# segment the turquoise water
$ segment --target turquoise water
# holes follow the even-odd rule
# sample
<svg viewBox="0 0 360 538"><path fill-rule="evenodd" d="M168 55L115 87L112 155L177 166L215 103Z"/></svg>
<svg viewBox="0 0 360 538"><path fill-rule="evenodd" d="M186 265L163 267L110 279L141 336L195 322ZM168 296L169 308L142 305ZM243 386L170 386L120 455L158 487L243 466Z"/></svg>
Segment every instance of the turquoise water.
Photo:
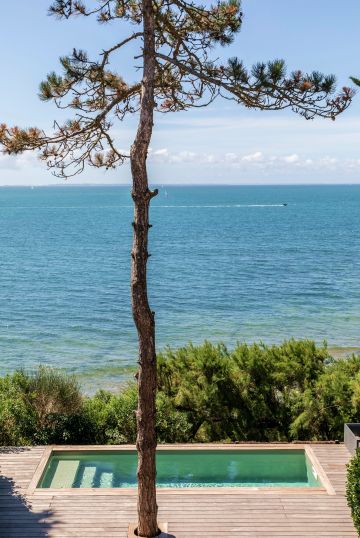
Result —
<svg viewBox="0 0 360 538"><path fill-rule="evenodd" d="M319 487L320 483L314 475L311 464L305 455L304 450L282 450L276 449L260 450L162 450L157 452L157 486L176 488L203 487L243 487L248 486ZM42 488L115 488L136 487L137 454L133 451L105 452L77 452L60 452L52 455L39 485Z"/></svg>
<svg viewBox="0 0 360 538"><path fill-rule="evenodd" d="M190 341L223 340L231 346L238 340L276 342L292 336L313 338L319 342L326 338L331 346L359 348L360 303L360 186L195 187L166 187L153 202L149 268L149 284L151 303L156 313L158 347L182 345ZM128 378L136 361L136 336L131 315L129 293L132 206L128 187L63 187L44 188L0 188L0 337L1 375L18 367L32 368L40 362L61 367L81 375L86 387L112 386Z"/></svg>

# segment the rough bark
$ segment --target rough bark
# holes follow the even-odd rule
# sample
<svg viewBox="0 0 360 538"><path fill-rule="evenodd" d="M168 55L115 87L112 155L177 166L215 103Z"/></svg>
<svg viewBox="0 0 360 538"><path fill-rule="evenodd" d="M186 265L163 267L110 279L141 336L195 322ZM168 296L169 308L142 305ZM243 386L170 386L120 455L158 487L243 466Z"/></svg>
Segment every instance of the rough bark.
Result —
<svg viewBox="0 0 360 538"><path fill-rule="evenodd" d="M158 535L156 492L156 439L155 422L156 414L155 403L157 382L154 315L149 306L147 290L147 274L149 215L150 200L158 191L149 191L146 163L148 149L152 134L153 124L154 96L155 58L154 25L152 0L143 0L144 47L142 88L140 118L136 137L131 149L131 166L133 183L132 196L134 203L134 211L131 286L133 315L138 334L139 348L137 430L138 470L138 523L137 532L139 536L152 537Z"/></svg>

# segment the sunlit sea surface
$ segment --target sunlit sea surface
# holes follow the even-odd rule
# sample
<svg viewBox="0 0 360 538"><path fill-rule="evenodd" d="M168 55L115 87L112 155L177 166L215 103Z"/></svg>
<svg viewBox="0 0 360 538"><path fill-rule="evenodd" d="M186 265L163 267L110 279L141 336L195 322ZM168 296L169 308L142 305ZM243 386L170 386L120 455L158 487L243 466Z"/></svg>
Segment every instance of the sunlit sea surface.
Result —
<svg viewBox="0 0 360 538"><path fill-rule="evenodd" d="M279 342L290 337L327 340L330 347L358 350L360 342L360 186L248 186L176 187L163 187L152 205L149 271L150 303L156 312L158 349L206 340L225 341L230 346L239 341ZM130 377L136 361L136 336L131 315L129 292L132 207L129 187L91 187L61 186L57 187L0 188L0 373L4 374L20 367L30 369L41 363L57 366L80 375L85 388L114 387Z"/></svg>

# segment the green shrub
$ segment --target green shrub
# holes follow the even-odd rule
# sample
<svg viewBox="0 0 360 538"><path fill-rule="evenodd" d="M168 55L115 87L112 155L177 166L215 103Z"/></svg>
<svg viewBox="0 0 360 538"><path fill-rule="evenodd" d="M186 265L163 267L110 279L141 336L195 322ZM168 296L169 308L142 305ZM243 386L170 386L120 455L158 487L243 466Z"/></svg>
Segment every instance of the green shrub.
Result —
<svg viewBox="0 0 360 538"><path fill-rule="evenodd" d="M156 406L157 408L156 424L158 443L184 443L193 441L191 433L192 428L188 420L186 413L174 409L171 400L163 393L161 392L157 394Z"/></svg>
<svg viewBox="0 0 360 538"><path fill-rule="evenodd" d="M0 445L5 446L25 445L31 443L31 434L34 430L33 418L28 407L23 399L20 391L14 382L14 378L16 374L12 376L7 376L0 379Z"/></svg>
<svg viewBox="0 0 360 538"><path fill-rule="evenodd" d="M174 350L167 348L158 358L157 429L158 442L271 441L308 440L334 440L342 437L343 423L360 421L360 356L334 360L329 354L326 346L318 347L310 340L290 340L276 346L239 344L231 351L223 344L214 345L208 342L198 346L190 345ZM82 396L77 379L60 371L42 367L30 374L22 371L0 378L0 444L7 445L79 443L102 444L136 443L136 424L137 392L135 383L131 383L117 393L101 390L92 397Z"/></svg>
<svg viewBox="0 0 360 538"><path fill-rule="evenodd" d="M347 488L346 493L348 505L350 508L355 527L357 530L360 537L360 450L358 449L355 455L352 459L348 465L347 478Z"/></svg>
<svg viewBox="0 0 360 538"><path fill-rule="evenodd" d="M33 373L27 373L23 371L19 371L0 380L0 443L5 444L40 444L78 442L81 438L81 419L83 400L78 382L74 376L70 376L60 371L46 367L41 366Z"/></svg>
<svg viewBox="0 0 360 538"><path fill-rule="evenodd" d="M331 359L323 373L315 381L311 387L307 388L298 400L298 405L293 414L295 418L291 425L290 431L293 438L310 440L314 439L333 440L342 438L344 422L358 422L360 418L360 356L353 356L343 359Z"/></svg>
<svg viewBox="0 0 360 538"><path fill-rule="evenodd" d="M222 344L216 345L206 342L200 346L189 345L174 351L170 349L159 355L159 367L158 371L159 389L171 400L174 410L185 413L192 429L191 434L195 441L222 441L226 440L251 441L266 441L287 440L292 438L291 425L294 419L294 409L302 410L301 402L304 391L311 389L318 378L324 372L326 361L331 359L325 346L319 349L312 341L299 341L291 340L278 346L267 346L263 344L238 344L234 350L230 351Z"/></svg>
<svg viewBox="0 0 360 538"><path fill-rule="evenodd" d="M219 440L225 434L224 430L231 429L231 415L232 407L230 401L234 391L233 382L230 370L230 362L228 352L224 345L215 346L206 342L201 346L190 345L175 351L168 349L158 357L158 381L159 391L166 396L174 411L181 413L187 417L187 422L191 425L190 438L197 441Z"/></svg>
<svg viewBox="0 0 360 538"><path fill-rule="evenodd" d="M119 394L113 394L105 390L98 391L94 397L85 399L84 412L86 422L89 426L88 433L94 444L114 444L129 443L134 444L136 440L136 420L137 398L137 386L132 382ZM184 414L175 410L164 394L160 393L157 396L157 410L156 425L159 442L188 442L191 438L190 427Z"/></svg>
<svg viewBox="0 0 360 538"><path fill-rule="evenodd" d="M93 398L87 398L84 403L84 414L86 418L86 422L90 425L90 430L89 434L93 443L100 444L110 444L135 443L136 439L136 420L135 413L137 406L137 399L136 386L132 384L127 387L119 394L112 394L110 391L99 390Z"/></svg>

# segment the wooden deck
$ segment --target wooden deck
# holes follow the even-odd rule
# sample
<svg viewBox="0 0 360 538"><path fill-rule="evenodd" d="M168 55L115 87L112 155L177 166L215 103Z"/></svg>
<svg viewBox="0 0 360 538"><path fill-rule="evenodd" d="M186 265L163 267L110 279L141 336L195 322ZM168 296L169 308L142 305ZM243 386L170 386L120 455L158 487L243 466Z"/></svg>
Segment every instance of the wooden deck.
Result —
<svg viewBox="0 0 360 538"><path fill-rule="evenodd" d="M198 491L158 491L159 521L168 521L168 533L175 538L334 538L356 538L357 534L354 529L344 495L346 474L345 466L349 458L349 453L343 445L331 445L315 444L310 447L327 475L335 494L330 496L326 491L302 492L294 490L235 490L230 488L223 492L218 489ZM91 538L127 538L128 523L136 520L136 495L134 491L119 493L113 490L102 493L98 489L94 495L79 492L75 495L47 490L39 490L29 493L29 485L46 449L41 447L27 448L0 448L0 538L62 537Z"/></svg>

